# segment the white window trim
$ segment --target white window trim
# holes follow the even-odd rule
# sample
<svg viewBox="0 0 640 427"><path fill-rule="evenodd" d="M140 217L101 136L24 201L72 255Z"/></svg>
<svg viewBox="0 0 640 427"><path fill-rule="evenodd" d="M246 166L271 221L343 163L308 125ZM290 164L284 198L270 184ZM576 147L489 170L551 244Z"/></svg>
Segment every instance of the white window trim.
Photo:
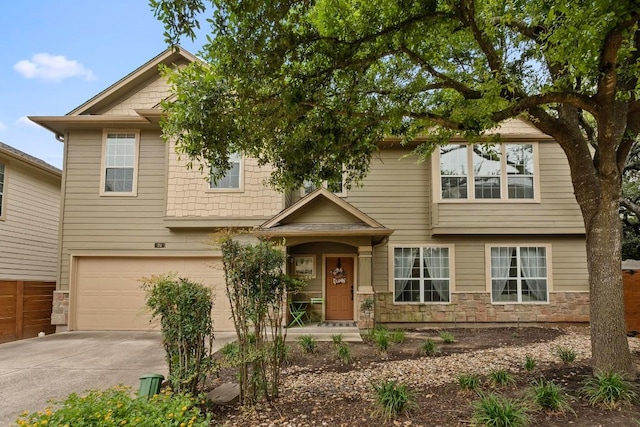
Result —
<svg viewBox="0 0 640 427"><path fill-rule="evenodd" d="M552 244L548 243L516 242L502 242L498 243L485 243L485 276L486 290L489 294L489 297L492 305L550 305L549 297L550 293L554 292L553 287ZM547 280L546 301L528 301L524 302L518 301L493 301L491 270L491 249L499 247L543 247L546 249L547 273ZM521 294L519 292L518 299L521 299Z"/></svg>
<svg viewBox="0 0 640 427"><path fill-rule="evenodd" d="M455 244L436 244L432 243L412 243L388 245L388 290L392 292L393 304L396 305L450 305L452 302L452 295L456 293L455 280ZM429 301L421 302L395 302L395 288L394 265L394 250L397 248L426 248L430 247L435 248L449 248L449 301L437 301L433 302Z"/></svg>
<svg viewBox="0 0 640 427"><path fill-rule="evenodd" d="M0 221L6 220L6 216L7 198L8 188L7 184L9 172L9 163L3 159L0 159L0 164L4 165L4 178L3 185L2 198L0 201Z"/></svg>
<svg viewBox="0 0 640 427"><path fill-rule="evenodd" d="M239 163L239 188L212 188L210 180L211 178L210 170L211 166L206 170L210 173L207 178L206 193L240 193L244 192L244 187L245 165L245 160L244 156L240 156Z"/></svg>
<svg viewBox="0 0 640 427"><path fill-rule="evenodd" d="M139 160L140 138L140 130L124 129L104 129L102 137L102 151L100 173L101 174L100 181L100 196L113 197L137 197L137 187L139 171ZM133 180L131 192L111 192L105 191L105 182L106 176L105 169L107 153L106 147L107 135L112 133L131 133L135 135L134 162Z"/></svg>
<svg viewBox="0 0 640 427"><path fill-rule="evenodd" d="M438 147L434 152L432 158L432 180L436 185L433 186L435 192L434 199L437 203L527 203L540 203L540 174L539 145L539 141L525 141L521 142L511 141L496 143L502 146L510 144L513 145L524 145L529 144L533 146L534 173L533 179L534 189L534 197L531 199L508 199L508 192L507 183L508 181L506 168L501 168L501 199L476 199L474 188L474 175L467 176L468 188L468 197L464 199L446 199L442 198L442 184L440 172L440 151ZM468 171L473 171L473 157L468 155L467 158ZM453 141L448 144L463 145L471 145L480 143L458 142ZM503 149L501 151L501 159L506 158Z"/></svg>

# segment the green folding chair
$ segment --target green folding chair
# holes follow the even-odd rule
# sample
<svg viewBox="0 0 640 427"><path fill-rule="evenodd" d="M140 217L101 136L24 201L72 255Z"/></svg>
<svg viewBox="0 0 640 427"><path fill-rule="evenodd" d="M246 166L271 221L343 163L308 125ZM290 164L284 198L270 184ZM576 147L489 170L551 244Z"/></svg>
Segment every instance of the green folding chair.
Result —
<svg viewBox="0 0 640 427"><path fill-rule="evenodd" d="M306 303L294 302L289 302L289 310L293 320L289 323L288 327L292 327L293 325L297 325L303 328L304 324L304 317L307 317L306 310Z"/></svg>

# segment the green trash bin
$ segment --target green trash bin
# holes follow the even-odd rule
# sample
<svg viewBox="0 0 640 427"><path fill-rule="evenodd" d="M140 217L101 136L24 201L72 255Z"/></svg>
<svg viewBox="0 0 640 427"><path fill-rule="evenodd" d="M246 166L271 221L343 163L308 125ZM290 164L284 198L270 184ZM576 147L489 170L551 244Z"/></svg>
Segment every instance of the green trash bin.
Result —
<svg viewBox="0 0 640 427"><path fill-rule="evenodd" d="M148 398L159 393L164 376L160 374L146 374L140 377L140 386L138 394L140 397L144 396Z"/></svg>

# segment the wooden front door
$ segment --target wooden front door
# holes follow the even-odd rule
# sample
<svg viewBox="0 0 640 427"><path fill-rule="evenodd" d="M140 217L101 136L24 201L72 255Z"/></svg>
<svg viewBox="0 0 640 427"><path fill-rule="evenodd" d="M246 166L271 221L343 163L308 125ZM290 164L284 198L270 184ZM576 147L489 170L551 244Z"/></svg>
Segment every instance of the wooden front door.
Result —
<svg viewBox="0 0 640 427"><path fill-rule="evenodd" d="M354 276L354 260L350 257L328 257L325 264L326 288L326 311L325 316L326 320L353 320Z"/></svg>

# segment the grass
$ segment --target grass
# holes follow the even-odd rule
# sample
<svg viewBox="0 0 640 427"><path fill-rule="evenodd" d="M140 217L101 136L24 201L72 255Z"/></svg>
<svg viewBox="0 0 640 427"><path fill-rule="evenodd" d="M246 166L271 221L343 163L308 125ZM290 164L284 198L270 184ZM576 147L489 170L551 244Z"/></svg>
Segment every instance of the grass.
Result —
<svg viewBox="0 0 640 427"><path fill-rule="evenodd" d="M376 408L373 412L372 416L382 418L388 421L396 416L405 412L409 412L414 409L416 405L414 397L406 385L399 385L396 381L390 380L387 380L372 384L374 390L375 398Z"/></svg>
<svg viewBox="0 0 640 427"><path fill-rule="evenodd" d="M601 373L587 379L582 389L582 392L592 406L601 406L610 409L616 409L620 404L634 400L638 397L635 387L632 383L626 380L621 374L615 373Z"/></svg>
<svg viewBox="0 0 640 427"><path fill-rule="evenodd" d="M532 372L535 368L537 364L536 359L531 356L526 356L524 367L527 372Z"/></svg>
<svg viewBox="0 0 640 427"><path fill-rule="evenodd" d="M343 343L343 334L339 333L337 334L333 334L331 337L332 341L334 345L338 345L342 343Z"/></svg>
<svg viewBox="0 0 640 427"><path fill-rule="evenodd" d="M458 382L461 392L472 392L477 390L480 386L480 379L477 375L471 374L462 374L458 376Z"/></svg>
<svg viewBox="0 0 640 427"><path fill-rule="evenodd" d="M390 338L391 342L396 343L403 343L406 339L406 332L403 330L394 330L390 332Z"/></svg>
<svg viewBox="0 0 640 427"><path fill-rule="evenodd" d="M564 392L561 386L558 385L551 381L548 381L542 378L535 382L530 392L531 399L542 409L558 413L564 413L571 409L568 396Z"/></svg>
<svg viewBox="0 0 640 427"><path fill-rule="evenodd" d="M434 340L430 339L426 339L422 344L420 348L420 354L426 356L433 356L437 354L438 352L438 348Z"/></svg>
<svg viewBox="0 0 640 427"><path fill-rule="evenodd" d="M347 343L342 342L336 346L336 357L341 361L346 364L348 364L352 362L353 358L352 354L351 349Z"/></svg>
<svg viewBox="0 0 640 427"><path fill-rule="evenodd" d="M529 425L529 419L525 406L520 402L493 394L481 395L479 400L473 403L474 412L472 418L472 423L475 425L491 427L519 427Z"/></svg>
<svg viewBox="0 0 640 427"><path fill-rule="evenodd" d="M577 353L572 349L567 347L558 347L556 351L556 353L560 359L564 364L569 364L575 361L577 357Z"/></svg>
<svg viewBox="0 0 640 427"><path fill-rule="evenodd" d="M298 341L304 352L310 354L316 353L317 349L317 342L315 338L310 335L301 335L298 339Z"/></svg>
<svg viewBox="0 0 640 427"><path fill-rule="evenodd" d="M447 331L441 331L439 334L440 338L442 339L444 343L454 343L455 341L455 335Z"/></svg>
<svg viewBox="0 0 640 427"><path fill-rule="evenodd" d="M496 388L505 386L511 384L516 384L513 375L509 371L502 369L497 369L499 370L494 370L489 373L489 382L492 387Z"/></svg>
<svg viewBox="0 0 640 427"><path fill-rule="evenodd" d="M379 351L383 353L386 353L390 345L391 341L390 336L388 330L384 329L380 329L375 331L372 337L374 343Z"/></svg>

